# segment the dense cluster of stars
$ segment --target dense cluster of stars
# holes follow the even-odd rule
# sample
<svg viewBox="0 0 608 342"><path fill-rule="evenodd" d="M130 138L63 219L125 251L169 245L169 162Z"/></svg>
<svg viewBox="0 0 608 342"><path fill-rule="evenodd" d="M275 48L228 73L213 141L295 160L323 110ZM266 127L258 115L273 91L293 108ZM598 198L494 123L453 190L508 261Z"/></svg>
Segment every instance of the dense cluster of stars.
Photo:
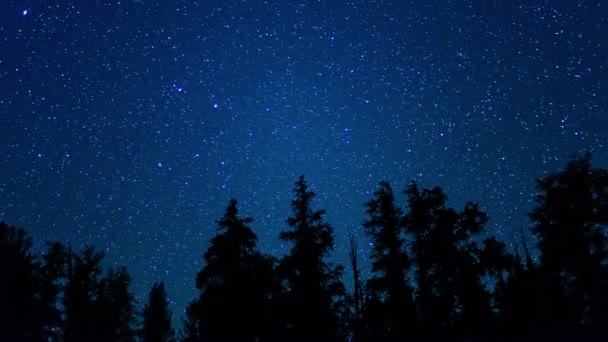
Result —
<svg viewBox="0 0 608 342"><path fill-rule="evenodd" d="M491 218L488 231L511 244L511 235L530 224L525 215L534 202L534 180L560 168L571 156L592 149L596 166L607 166L608 5L601 1L522 1L488 2L469 0L403 1L160 1L110 0L37 2L9 0L0 4L0 219L27 229L38 241L59 240L80 247L89 243L106 252L109 265L126 265L134 278L134 289L141 297L155 280L164 280L179 312L194 295L194 275L202 265L202 254L230 197L238 198L242 214L253 216L262 251L279 256L288 249L278 241L278 233L286 228L293 182L303 173L318 196L314 205L326 209L336 232L335 260L346 262L348 232L358 236L362 257L367 255L367 241L361 230L364 207L379 180L388 180L400 191L413 179L425 187L443 186L453 206L461 207L466 200L479 201Z"/></svg>

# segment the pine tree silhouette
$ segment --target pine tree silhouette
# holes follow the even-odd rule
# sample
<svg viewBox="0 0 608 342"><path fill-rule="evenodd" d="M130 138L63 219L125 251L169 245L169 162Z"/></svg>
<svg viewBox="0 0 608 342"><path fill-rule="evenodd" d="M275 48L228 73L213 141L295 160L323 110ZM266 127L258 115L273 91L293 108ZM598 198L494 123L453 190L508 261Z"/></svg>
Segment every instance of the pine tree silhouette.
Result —
<svg viewBox="0 0 608 342"><path fill-rule="evenodd" d="M373 247L371 253L373 277L368 280L368 288L373 291L379 300L384 321L382 325L381 331L370 331L368 339L374 340L403 338L408 335L416 334L417 318L412 296L413 291L406 278L410 265L410 261L405 249L403 235L404 235L403 216L401 209L396 206L392 189L388 182L380 182L378 188L374 193L374 198L366 203L366 212L369 217L363 224L366 234L372 238Z"/></svg>
<svg viewBox="0 0 608 342"><path fill-rule="evenodd" d="M96 252L93 247L86 247L81 255L74 255L69 247L68 253L67 282L63 299L63 304L65 312L65 328L64 332L66 341L133 341L135 336L134 329L133 297L128 289L131 279L124 267L117 270L111 269L102 277L103 271L100 264L104 256L104 252Z"/></svg>
<svg viewBox="0 0 608 342"><path fill-rule="evenodd" d="M352 304L354 311L349 323L353 342L359 342L363 340L362 310L363 308L364 299L362 283L360 273L360 268L358 260L358 250L356 242L353 236L349 234L349 254L353 275L353 289Z"/></svg>
<svg viewBox="0 0 608 342"><path fill-rule="evenodd" d="M568 334L576 335L587 334L608 336L605 325L608 320L608 251L607 247L608 207L608 171L591 167L591 155L588 153L581 158L569 161L563 171L555 173L537 181L537 203L530 216L534 223L532 231L538 237L538 248L540 252L539 281L542 291L539 327L548 331L561 335Z"/></svg>
<svg viewBox="0 0 608 342"><path fill-rule="evenodd" d="M325 341L339 339L342 332L338 315L339 310L336 306L345 293L344 286L340 279L343 271L343 266L336 266L324 260L333 249L334 238L333 229L323 218L325 210L312 210L312 201L315 195L313 191L309 191L304 176L300 176L293 191L295 196L292 202L293 216L289 217L287 223L292 230L280 232L280 240L293 243L290 253L281 260L279 268L284 290L280 299L283 304L281 316L284 320L282 324L283 328L284 340L296 341L300 340L321 339Z"/></svg>
<svg viewBox="0 0 608 342"><path fill-rule="evenodd" d="M61 335L63 322L60 309L57 304L60 300L63 290L63 283L65 282L67 274L68 252L66 246L58 242L47 243L47 252L42 255L42 265L40 269L40 291L39 295L40 307L39 316L40 328L38 340L53 341L58 340Z"/></svg>
<svg viewBox="0 0 608 342"><path fill-rule="evenodd" d="M416 265L417 301L424 334L431 336L457 336L466 337L489 335L496 323L491 308L491 296L480 279L491 267L480 262L483 251L477 244L474 237L482 232L487 219L486 214L475 203L468 203L460 214L451 208L445 208L446 196L441 188L425 189L420 190L416 183L411 183L405 191L408 199L409 212L405 217L406 230L413 236L412 253ZM486 241L486 253L491 251L493 241Z"/></svg>
<svg viewBox="0 0 608 342"><path fill-rule="evenodd" d="M171 312L169 311L167 298L163 281L162 283L155 282L150 292L148 301L143 310L142 314L143 318L142 341L145 342L166 342L173 341L174 335L174 331L171 324Z"/></svg>
<svg viewBox="0 0 608 342"><path fill-rule="evenodd" d="M36 320L37 294L39 281L38 272L40 266L30 252L32 245L32 240L27 234L24 229L11 226L2 221L0 225L0 273L2 280L0 280L0 340L13 341L33 341L37 340L36 332L39 331L39 324Z"/></svg>
<svg viewBox="0 0 608 342"><path fill-rule="evenodd" d="M524 263L516 248L516 255L514 256L512 266L507 268L509 274L507 279L499 279L496 285L496 299L499 311L499 331L500 335L513 339L521 339L538 335L538 323L541 312L539 305L541 301L541 294L539 290L538 269L529 254L526 242L523 239L522 243L526 256L526 260Z"/></svg>
<svg viewBox="0 0 608 342"><path fill-rule="evenodd" d="M70 246L68 252L67 283L64 290L63 305L65 312L65 341L72 342L88 340L93 341L98 340L99 332L96 325L98 320L95 303L99 289L99 284L102 273L102 269L100 263L104 256L103 252L96 252L93 247L86 247L82 253L82 256L74 254Z"/></svg>
<svg viewBox="0 0 608 342"><path fill-rule="evenodd" d="M186 311L186 317L182 319L183 326L178 335L178 340L182 342L198 342L202 340L199 334L200 328L200 320L197 311L199 307L198 299L195 299L187 306Z"/></svg>
<svg viewBox="0 0 608 342"><path fill-rule="evenodd" d="M212 341L341 341L348 337L356 342L419 339L467 340L578 339L603 341L608 339L608 231L608 170L592 167L590 154L571 160L564 169L537 181L537 204L529 215L533 222L531 231L536 235L539 259L534 261L522 232L523 257L515 242L515 255L508 253L505 243L483 235L487 217L477 204L468 202L460 212L446 206L447 197L441 188L421 189L413 182L405 191L408 206L406 214L396 205L392 189L388 183L380 182L373 198L365 204L368 217L363 226L371 241L372 278L362 287L356 246L351 235L350 253L354 279L354 295L347 297L341 278L343 268L327 261L334 244L333 228L324 220L325 210L312 210L314 192L310 191L302 175L295 184L291 216L287 220L290 230L280 233L280 239L291 244L291 251L278 262L257 250L257 237L249 226L253 219L238 217L237 200L231 200L217 226L217 234L204 254L205 265L195 278L199 294L188 307L179 340L189 342ZM79 255L59 242L47 244L47 250L38 256L31 255L32 240L25 231L0 221L0 341L135 341L134 298L129 290L131 279L125 267L103 271L101 264L105 254L87 246ZM163 283L155 283L143 311L142 341L173 341L174 337Z"/></svg>
<svg viewBox="0 0 608 342"><path fill-rule="evenodd" d="M95 309L98 316L97 324L98 338L103 341L134 341L135 337L134 320L135 319L134 312L133 296L129 291L129 287L131 282L131 278L124 266L117 269L109 269L106 274L101 280L95 304Z"/></svg>
<svg viewBox="0 0 608 342"><path fill-rule="evenodd" d="M202 341L254 341L264 338L269 332L269 316L270 312L268 303L272 287L272 259L261 254L256 247L257 237L248 225L253 220L249 218L238 218L237 201L232 199L227 207L224 215L218 222L217 235L212 239L209 247L204 255L206 265L197 275L196 287L200 290L200 298L192 304L191 309L199 328L198 335Z"/></svg>

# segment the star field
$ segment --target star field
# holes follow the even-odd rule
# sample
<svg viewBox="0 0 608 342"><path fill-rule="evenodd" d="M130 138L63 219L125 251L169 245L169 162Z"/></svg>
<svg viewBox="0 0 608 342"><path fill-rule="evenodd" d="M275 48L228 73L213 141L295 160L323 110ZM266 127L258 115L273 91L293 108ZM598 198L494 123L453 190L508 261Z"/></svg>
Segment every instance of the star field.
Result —
<svg viewBox="0 0 608 342"><path fill-rule="evenodd" d="M326 209L336 233L335 260L347 262L347 233L356 234L364 258L369 250L361 227L364 205L380 180L389 180L398 191L414 179L424 187L443 186L453 206L461 207L467 200L479 201L491 218L487 230L509 244L520 229L529 225L526 215L534 203L534 179L560 169L571 156L592 149L595 165L608 167L608 4L602 1L290 1L157 1L151 0L43 1L7 0L0 8L0 219L27 229L39 244L56 239L79 247L89 244L107 252L107 265L126 265L134 279L133 289L141 300L155 280L165 281L177 316L194 294L194 276L202 265L202 255L231 196L238 199L242 215L252 215L261 250L279 256L289 249L278 240L279 231L286 229L293 182L303 173L317 196L315 206Z"/></svg>

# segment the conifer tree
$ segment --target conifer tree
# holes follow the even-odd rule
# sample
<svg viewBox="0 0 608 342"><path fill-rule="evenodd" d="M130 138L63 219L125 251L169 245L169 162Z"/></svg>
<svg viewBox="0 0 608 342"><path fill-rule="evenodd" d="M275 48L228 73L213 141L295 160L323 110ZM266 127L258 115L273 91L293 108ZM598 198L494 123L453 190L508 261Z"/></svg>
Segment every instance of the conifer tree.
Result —
<svg viewBox="0 0 608 342"><path fill-rule="evenodd" d="M24 229L10 226L4 222L0 222L0 276L2 280L0 280L0 340L37 340L36 332L39 328L39 324L36 320L37 296L39 279L38 275L40 266L31 253L32 241Z"/></svg>
<svg viewBox="0 0 608 342"><path fill-rule="evenodd" d="M494 316L491 310L491 298L481 279L490 265L485 265L480 262L480 257L484 250L478 246L475 237L482 232L488 216L474 203L467 203L463 211L459 212L445 206L447 198L441 188L425 189L420 190L415 182L405 190L408 200L409 213L405 217L406 230L413 236L411 251L416 264L417 302L424 334L467 337L488 335L495 324ZM491 246L492 241L486 241L487 251L491 252Z"/></svg>
<svg viewBox="0 0 608 342"><path fill-rule="evenodd" d="M98 336L103 341L122 341L120 342L134 341L135 337L134 321L135 317L134 312L133 295L129 292L129 287L131 283L131 278L124 266L117 269L109 269L101 280L94 306L97 313L98 320L96 323L96 328Z"/></svg>
<svg viewBox="0 0 608 342"><path fill-rule="evenodd" d="M65 282L67 274L68 252L66 246L58 242L47 243L47 251L41 256L42 262L40 270L39 314L38 318L40 322L39 340L57 340L59 338L63 323L61 311L57 304L59 303L63 290L63 283Z"/></svg>
<svg viewBox="0 0 608 342"><path fill-rule="evenodd" d="M179 332L178 337L179 342L198 342L202 340L199 334L200 330L200 320L198 316L198 307L199 309L198 299L194 299L187 307L186 310L186 314L185 318L182 318L182 328Z"/></svg>
<svg viewBox="0 0 608 342"><path fill-rule="evenodd" d="M243 219L238 216L237 201L232 198L223 216L218 222L217 233L204 255L205 266L197 275L196 286L200 291L200 297L191 305L192 317L196 321L188 323L192 326L198 325L198 335L202 341L254 341L264 338L268 331L269 302L272 282L272 259L260 253L257 247L257 237L248 225L253 220L248 217Z"/></svg>
<svg viewBox="0 0 608 342"><path fill-rule="evenodd" d="M363 340L362 311L364 300L363 290L360 272L360 267L358 261L358 256L357 245L354 237L349 234L349 248L350 246L349 254L353 275L353 288L352 303L353 309L351 321L349 323L353 342L359 342Z"/></svg>
<svg viewBox="0 0 608 342"><path fill-rule="evenodd" d="M389 182L380 182L378 188L374 193L374 198L366 203L366 213L370 218L363 223L366 233L372 240L373 247L371 253L373 277L368 280L368 286L378 297L382 303L381 308L384 318L382 331L377 331L369 334L380 336L370 336L371 339L402 338L408 335L413 335L417 324L416 311L412 296L412 289L409 285L406 276L410 266L410 261L404 246L404 238L403 213L395 203L393 192Z"/></svg>
<svg viewBox="0 0 608 342"><path fill-rule="evenodd" d="M291 230L280 232L280 239L293 244L290 252L281 261L279 268L285 290L281 299L284 304L283 323L285 338L289 340L309 340L313 338L326 340L335 340L340 339L341 329L337 305L345 293L344 286L340 279L343 271L343 266L335 266L326 260L334 246L333 228L324 219L325 210L313 210L312 203L315 193L309 190L304 176L300 176L293 191L294 197L291 204L293 214L287 221Z"/></svg>
<svg viewBox="0 0 608 342"><path fill-rule="evenodd" d="M63 303L65 317L64 328L64 337L67 342L72 342L86 340L95 340L99 337L97 328L96 305L97 294L99 293L99 284L102 273L102 269L100 263L104 256L104 252L96 252L93 247L89 247L85 248L81 255L74 254L70 246L68 252L67 283L64 290Z"/></svg>
<svg viewBox="0 0 608 342"><path fill-rule="evenodd" d="M145 342L165 342L172 341L174 334L171 323L171 313L169 310L164 284L163 282L155 282L150 292L148 301L145 306L142 313L143 318L142 341Z"/></svg>
<svg viewBox="0 0 608 342"><path fill-rule="evenodd" d="M67 282L64 292L63 303L65 317L64 330L64 340L69 341L132 341L135 337L134 326L133 295L128 291L131 279L125 268L110 269L104 277L101 262L104 257L104 252L96 252L93 247L86 247L81 255L73 254L70 247L68 251Z"/></svg>
<svg viewBox="0 0 608 342"><path fill-rule="evenodd" d="M585 333L607 336L605 325L608 320L608 247L607 243L608 213L608 170L591 167L591 155L588 153L581 158L569 161L563 171L555 173L537 181L538 194L535 207L530 216L534 223L531 231L537 236L540 255L539 275L538 282L542 290L542 307L539 314L541 329L559 334L580 334Z"/></svg>
<svg viewBox="0 0 608 342"><path fill-rule="evenodd" d="M516 248L516 254L513 258L513 262L511 266L507 268L509 274L507 279L498 279L496 286L496 299L499 312L499 333L504 336L515 338L529 337L539 334L539 319L542 312L542 296L540 291L538 266L533 262L528 252L527 246L524 241L523 245L526 255L526 260L524 263Z"/></svg>

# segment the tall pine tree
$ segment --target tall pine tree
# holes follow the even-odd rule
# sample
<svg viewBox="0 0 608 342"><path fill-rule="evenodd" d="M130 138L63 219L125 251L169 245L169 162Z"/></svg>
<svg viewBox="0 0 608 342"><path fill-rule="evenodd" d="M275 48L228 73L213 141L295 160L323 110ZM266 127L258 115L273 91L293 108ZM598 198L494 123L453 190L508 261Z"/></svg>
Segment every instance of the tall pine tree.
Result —
<svg viewBox="0 0 608 342"><path fill-rule="evenodd" d="M97 299L94 304L98 319L96 323L96 329L98 333L98 338L103 341L114 341L121 342L134 341L136 335L134 327L134 322L135 316L134 309L133 296L129 289L131 282L131 278L124 266L117 269L109 269L101 280L97 295Z"/></svg>
<svg viewBox="0 0 608 342"><path fill-rule="evenodd" d="M10 226L4 222L0 222L0 276L3 280L0 280L0 340L37 340L36 332L39 328L39 323L36 319L37 297L39 280L38 275L40 265L31 253L32 241L24 229Z"/></svg>
<svg viewBox="0 0 608 342"><path fill-rule="evenodd" d="M262 339L269 333L269 303L272 286L272 259L260 253L257 247L257 237L248 225L253 220L248 217L243 219L238 216L237 201L232 198L223 216L218 222L217 233L204 255L205 266L197 275L196 287L200 290L200 297L191 304L191 315L195 322L189 322L190 326L198 327L198 337L204 341L254 341ZM194 339L197 334L190 331L189 336Z"/></svg>
<svg viewBox="0 0 608 342"><path fill-rule="evenodd" d="M424 334L467 337L489 334L495 322L491 308L491 297L482 280L482 276L487 273L485 264L480 261L484 250L489 253L496 249L491 240L486 241L484 249L480 248L475 239L482 232L488 216L474 203L467 203L463 211L459 212L445 206L447 198L441 188L425 189L420 190L416 183L412 183L405 191L408 201L409 211L405 217L406 230L413 236L412 253L416 265L417 301Z"/></svg>
<svg viewBox="0 0 608 342"><path fill-rule="evenodd" d="M96 252L93 247L88 247L83 251L81 255L74 254L70 246L68 253L67 281L64 292L63 303L65 319L64 328L64 339L68 342L73 342L85 340L97 340L99 332L97 328L96 305L97 296L99 289L100 278L103 272L100 263L104 256L103 252Z"/></svg>
<svg viewBox="0 0 608 342"><path fill-rule="evenodd" d="M64 328L64 340L69 341L133 341L135 337L134 327L133 296L129 291L131 279L125 268L121 266L118 270L110 269L104 277L101 262L104 257L104 252L96 252L93 247L86 247L81 255L72 254L71 247L68 252L67 279L64 292L63 303L65 317Z"/></svg>
<svg viewBox="0 0 608 342"><path fill-rule="evenodd" d="M539 302L543 303L538 316L541 320L537 323L541 329L559 334L590 334L607 337L605 325L608 320L608 252L607 246L608 220L608 170L591 167L591 154L586 154L584 157L569 161L564 171L550 175L537 181L538 194L535 207L530 216L534 223L532 230L538 238L538 248L540 252L539 281L541 288Z"/></svg>
<svg viewBox="0 0 608 342"><path fill-rule="evenodd" d="M380 328L380 331L368 331L368 338L373 340L402 338L408 335L414 334L417 323L416 312L412 296L413 291L406 278L410 263L404 244L403 214L400 208L396 206L392 188L388 182L380 182L378 188L374 193L374 198L366 203L366 214L370 217L363 224L366 233L372 240L373 247L371 253L373 277L368 280L368 287L380 300L380 307L384 317L381 325L373 330ZM373 317L375 321L379 317Z"/></svg>
<svg viewBox="0 0 608 342"><path fill-rule="evenodd" d="M171 313L169 310L164 284L164 283L155 282L150 292L148 301L145 306L142 313L143 318L142 341L145 342L167 342L172 341L174 334L171 323Z"/></svg>
<svg viewBox="0 0 608 342"><path fill-rule="evenodd" d="M200 321L198 312L199 308L199 304L198 299L194 299L186 308L185 317L181 319L183 325L178 335L178 340L181 342L197 342L201 341L200 330Z"/></svg>
<svg viewBox="0 0 608 342"><path fill-rule="evenodd" d="M42 262L40 270L39 316L40 325L39 340L55 340L59 339L60 334L63 322L60 309L57 304L59 303L63 290L63 285L66 279L67 274L68 252L66 246L59 242L47 243L48 250L41 256Z"/></svg>
<svg viewBox="0 0 608 342"><path fill-rule="evenodd" d="M516 246L516 254L513 258L511 265L505 268L508 272L508 279L498 279L496 286L496 300L499 312L499 333L504 336L514 338L530 337L539 333L542 327L539 324L539 318L542 314L542 300L538 267L533 261L530 255L526 241L523 238L522 245L526 258L525 263L522 259Z"/></svg>
<svg viewBox="0 0 608 342"><path fill-rule="evenodd" d="M343 266L335 266L326 260L334 246L333 228L323 218L325 210L312 210L312 203L315 193L309 190L304 176L300 176L293 191L294 197L291 204L293 214L287 221L291 230L280 232L280 239L293 244L290 253L281 260L279 271L283 282L284 290L280 300L283 305L282 319L284 317L283 327L286 340L300 340L321 339L326 341L340 339L341 331L337 305L345 292L341 277L343 270Z"/></svg>
<svg viewBox="0 0 608 342"><path fill-rule="evenodd" d="M363 339L362 311L364 300L362 282L360 274L361 270L358 261L358 248L354 236L349 234L349 254L353 276L353 285L352 306L354 310L349 323L351 335L351 341L356 342L361 342Z"/></svg>

